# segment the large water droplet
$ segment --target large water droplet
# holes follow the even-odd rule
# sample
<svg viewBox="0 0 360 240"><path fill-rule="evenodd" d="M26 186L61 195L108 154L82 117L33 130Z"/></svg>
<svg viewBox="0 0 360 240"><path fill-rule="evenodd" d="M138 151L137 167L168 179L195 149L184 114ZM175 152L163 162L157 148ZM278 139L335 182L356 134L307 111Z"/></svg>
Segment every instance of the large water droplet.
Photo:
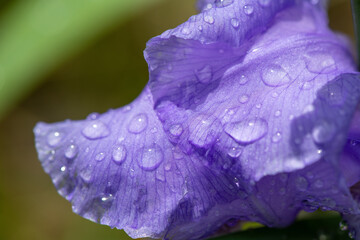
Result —
<svg viewBox="0 0 360 240"><path fill-rule="evenodd" d="M315 142L321 144L328 142L333 138L336 132L336 128L334 124L325 122L323 122L314 127L314 128L312 132L312 135Z"/></svg>
<svg viewBox="0 0 360 240"><path fill-rule="evenodd" d="M263 70L262 75L262 79L265 85L266 84L268 86L275 87L285 85L285 84L289 84L291 81L291 79L286 71L279 65L274 64Z"/></svg>
<svg viewBox="0 0 360 240"><path fill-rule="evenodd" d="M219 8L225 7L232 4L234 1L235 0L216 0L215 2L215 6Z"/></svg>
<svg viewBox="0 0 360 240"><path fill-rule="evenodd" d="M301 177L297 177L295 180L295 184L298 190L302 191L306 191L308 187L308 180L307 182L306 178L299 176Z"/></svg>
<svg viewBox="0 0 360 240"><path fill-rule="evenodd" d="M63 135L62 133L58 131L53 131L55 132L50 132L47 137L47 141L48 145L54 147L56 146L61 142Z"/></svg>
<svg viewBox="0 0 360 240"><path fill-rule="evenodd" d="M281 110L277 110L276 112L275 110L274 116L276 117L280 117L281 115Z"/></svg>
<svg viewBox="0 0 360 240"><path fill-rule="evenodd" d="M95 159L96 161L100 161L104 160L105 156L105 153L101 152L97 154L96 153Z"/></svg>
<svg viewBox="0 0 360 240"><path fill-rule="evenodd" d="M125 160L127 155L127 151L125 146L121 145L118 146L113 149L112 156L113 161L118 164L122 164Z"/></svg>
<svg viewBox="0 0 360 240"><path fill-rule="evenodd" d="M332 106L339 106L343 105L345 101L344 96L342 92L343 88L341 85L335 84L330 84L325 87L321 89L318 93L319 97L328 104Z"/></svg>
<svg viewBox="0 0 360 240"><path fill-rule="evenodd" d="M268 7L270 3L271 0L258 0L258 1L260 5L260 6L264 7Z"/></svg>
<svg viewBox="0 0 360 240"><path fill-rule="evenodd" d="M206 147L214 143L216 139L219 135L222 129L222 125L220 121L215 117L214 116L210 116L203 114L201 114L195 118L191 123L189 127L190 136L189 137L189 141L196 146L201 147Z"/></svg>
<svg viewBox="0 0 360 240"><path fill-rule="evenodd" d="M251 5L245 5L243 8L244 13L247 15L252 15L254 11L254 7Z"/></svg>
<svg viewBox="0 0 360 240"><path fill-rule="evenodd" d="M66 158L70 160L75 158L78 153L78 147L75 145L73 144L71 145L66 149L64 154Z"/></svg>
<svg viewBox="0 0 360 240"><path fill-rule="evenodd" d="M110 130L109 129L103 122L96 120L97 121L93 121L89 124L82 130L82 134L87 138L91 140L93 140L100 139L106 137L110 134Z"/></svg>
<svg viewBox="0 0 360 240"><path fill-rule="evenodd" d="M138 164L143 170L148 171L152 171L158 168L161 163L162 163L163 159L164 158L162 149L159 145L155 144L151 145L153 146L143 148L138 154L137 159Z"/></svg>
<svg viewBox="0 0 360 240"><path fill-rule="evenodd" d="M211 15L204 15L204 21L210 24L213 24L215 20L214 19Z"/></svg>
<svg viewBox="0 0 360 240"><path fill-rule="evenodd" d="M205 65L204 67L195 71L195 75L198 81L202 83L208 83L212 81L213 80L213 76L212 69L210 65Z"/></svg>
<svg viewBox="0 0 360 240"><path fill-rule="evenodd" d="M176 125L172 125L169 130L170 134L176 137L180 136L183 132L183 129L181 125L179 124L174 124Z"/></svg>
<svg viewBox="0 0 360 240"><path fill-rule="evenodd" d="M335 61L331 55L327 53L323 52L319 52L315 51L316 52L311 52L306 54L305 59L306 66L309 71L315 73L329 73L334 72L337 68Z"/></svg>
<svg viewBox="0 0 360 240"><path fill-rule="evenodd" d="M132 133L138 134L144 131L146 128L148 124L148 119L146 114L142 113L141 113L137 115L133 117L133 118L130 122L128 126L128 131Z"/></svg>
<svg viewBox="0 0 360 240"><path fill-rule="evenodd" d="M92 113L88 115L87 119L90 120L95 120L101 115L98 113Z"/></svg>
<svg viewBox="0 0 360 240"><path fill-rule="evenodd" d="M240 23L238 19L237 18L233 18L229 21L231 21L231 24L233 28L237 29L238 28Z"/></svg>
<svg viewBox="0 0 360 240"><path fill-rule="evenodd" d="M268 124L264 119L258 118L254 118L256 119L253 119L237 122L225 124L225 132L233 138L236 142L244 144L249 144L259 140L265 136L267 134L268 130Z"/></svg>
<svg viewBox="0 0 360 240"><path fill-rule="evenodd" d="M106 204L110 204L113 200L114 198L112 194L106 194L102 196L101 199L102 203Z"/></svg>

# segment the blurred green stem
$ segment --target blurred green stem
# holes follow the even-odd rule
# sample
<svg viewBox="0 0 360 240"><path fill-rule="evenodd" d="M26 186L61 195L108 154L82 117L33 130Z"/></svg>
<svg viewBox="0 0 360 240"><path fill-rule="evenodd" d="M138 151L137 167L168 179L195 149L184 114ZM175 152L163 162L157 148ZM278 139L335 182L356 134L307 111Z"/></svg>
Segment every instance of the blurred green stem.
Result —
<svg viewBox="0 0 360 240"><path fill-rule="evenodd" d="M360 70L360 0L351 0L352 9L353 15L354 27L354 31L356 38L356 42L357 42L356 46L357 50L358 70Z"/></svg>

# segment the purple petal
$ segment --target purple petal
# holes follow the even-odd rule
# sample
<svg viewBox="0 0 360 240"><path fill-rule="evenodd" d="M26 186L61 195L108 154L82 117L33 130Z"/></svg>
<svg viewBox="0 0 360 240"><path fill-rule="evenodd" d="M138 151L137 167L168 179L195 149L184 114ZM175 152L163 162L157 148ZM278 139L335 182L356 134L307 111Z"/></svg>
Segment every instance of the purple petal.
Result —
<svg viewBox="0 0 360 240"><path fill-rule="evenodd" d="M333 34L327 29L325 16L320 8L305 2L299 6L288 8L292 1L287 1L287 5L276 4L269 6L274 12L264 10L262 6L254 4L254 15L250 17L238 10L243 8L243 1L236 1L231 9L217 8L206 12L220 21L219 25L206 23L203 13L197 16L170 32L149 42L146 54L150 69L150 88L154 97L158 114L171 141L179 145L186 154L196 150L206 156L219 155L223 158L237 158L236 163L246 178L256 181L265 176L304 168L327 156L339 156L345 143L347 129L359 98L359 90L358 78L354 75L345 75L337 77L343 73L354 72L354 66L346 46ZM251 26L260 31L262 21L269 21L273 18L272 24L266 32L249 40L246 29ZM229 25L229 30L224 30L225 22L230 20L229 15L249 18L238 31ZM193 30L200 25L207 26L202 33L184 35L183 29L187 27ZM171 130L175 126L182 129L181 134L173 134ZM274 19L275 11L287 7L287 11L279 12ZM213 39L218 39L217 43L211 43ZM230 39L238 39L238 44Z"/></svg>

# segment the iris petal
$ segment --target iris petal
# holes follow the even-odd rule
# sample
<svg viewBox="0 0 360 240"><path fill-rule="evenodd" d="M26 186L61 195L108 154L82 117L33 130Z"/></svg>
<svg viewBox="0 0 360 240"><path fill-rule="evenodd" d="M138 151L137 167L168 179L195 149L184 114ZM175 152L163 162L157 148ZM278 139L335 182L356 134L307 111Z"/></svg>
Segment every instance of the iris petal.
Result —
<svg viewBox="0 0 360 240"><path fill-rule="evenodd" d="M222 225L234 220L247 220L260 222L272 227L281 227L290 224L300 210L313 211L318 208L340 211L355 229L360 211L355 188L349 189L360 179L358 146L353 144L357 137L357 124L350 124L360 98L360 77L356 72L346 44L328 29L324 9L307 1L205 1L198 4L203 11L178 27L150 40L145 51L145 57L149 65L150 79L148 85L138 99L128 106L102 114L92 114L85 120L49 124L39 123L34 130L39 158L45 170L51 177L60 194L72 203L74 212L90 220L125 230L131 237L147 237L171 239L199 239L209 236Z"/></svg>

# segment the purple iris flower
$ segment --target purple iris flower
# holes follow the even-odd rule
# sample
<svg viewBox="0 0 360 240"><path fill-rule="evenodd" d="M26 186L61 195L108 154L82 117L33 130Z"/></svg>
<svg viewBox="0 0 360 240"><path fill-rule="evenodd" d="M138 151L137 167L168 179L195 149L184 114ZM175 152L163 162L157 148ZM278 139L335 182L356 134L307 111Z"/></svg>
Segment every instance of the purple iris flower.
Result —
<svg viewBox="0 0 360 240"><path fill-rule="evenodd" d="M133 238L148 237L170 239L200 239L211 235L225 223L236 220L255 221L271 227L289 226L299 211L332 210L340 212L354 235L360 228L360 129L359 124L360 112L357 108L360 97L360 78L352 58L347 40L329 30L323 2L304 0L202 0L197 3L201 12L176 28L165 32L149 41L144 54L149 66L150 81L139 97L129 105L101 114L92 113L84 120L48 124L39 122L34 130L39 159L61 195L71 202L74 212L90 220L124 230Z"/></svg>

